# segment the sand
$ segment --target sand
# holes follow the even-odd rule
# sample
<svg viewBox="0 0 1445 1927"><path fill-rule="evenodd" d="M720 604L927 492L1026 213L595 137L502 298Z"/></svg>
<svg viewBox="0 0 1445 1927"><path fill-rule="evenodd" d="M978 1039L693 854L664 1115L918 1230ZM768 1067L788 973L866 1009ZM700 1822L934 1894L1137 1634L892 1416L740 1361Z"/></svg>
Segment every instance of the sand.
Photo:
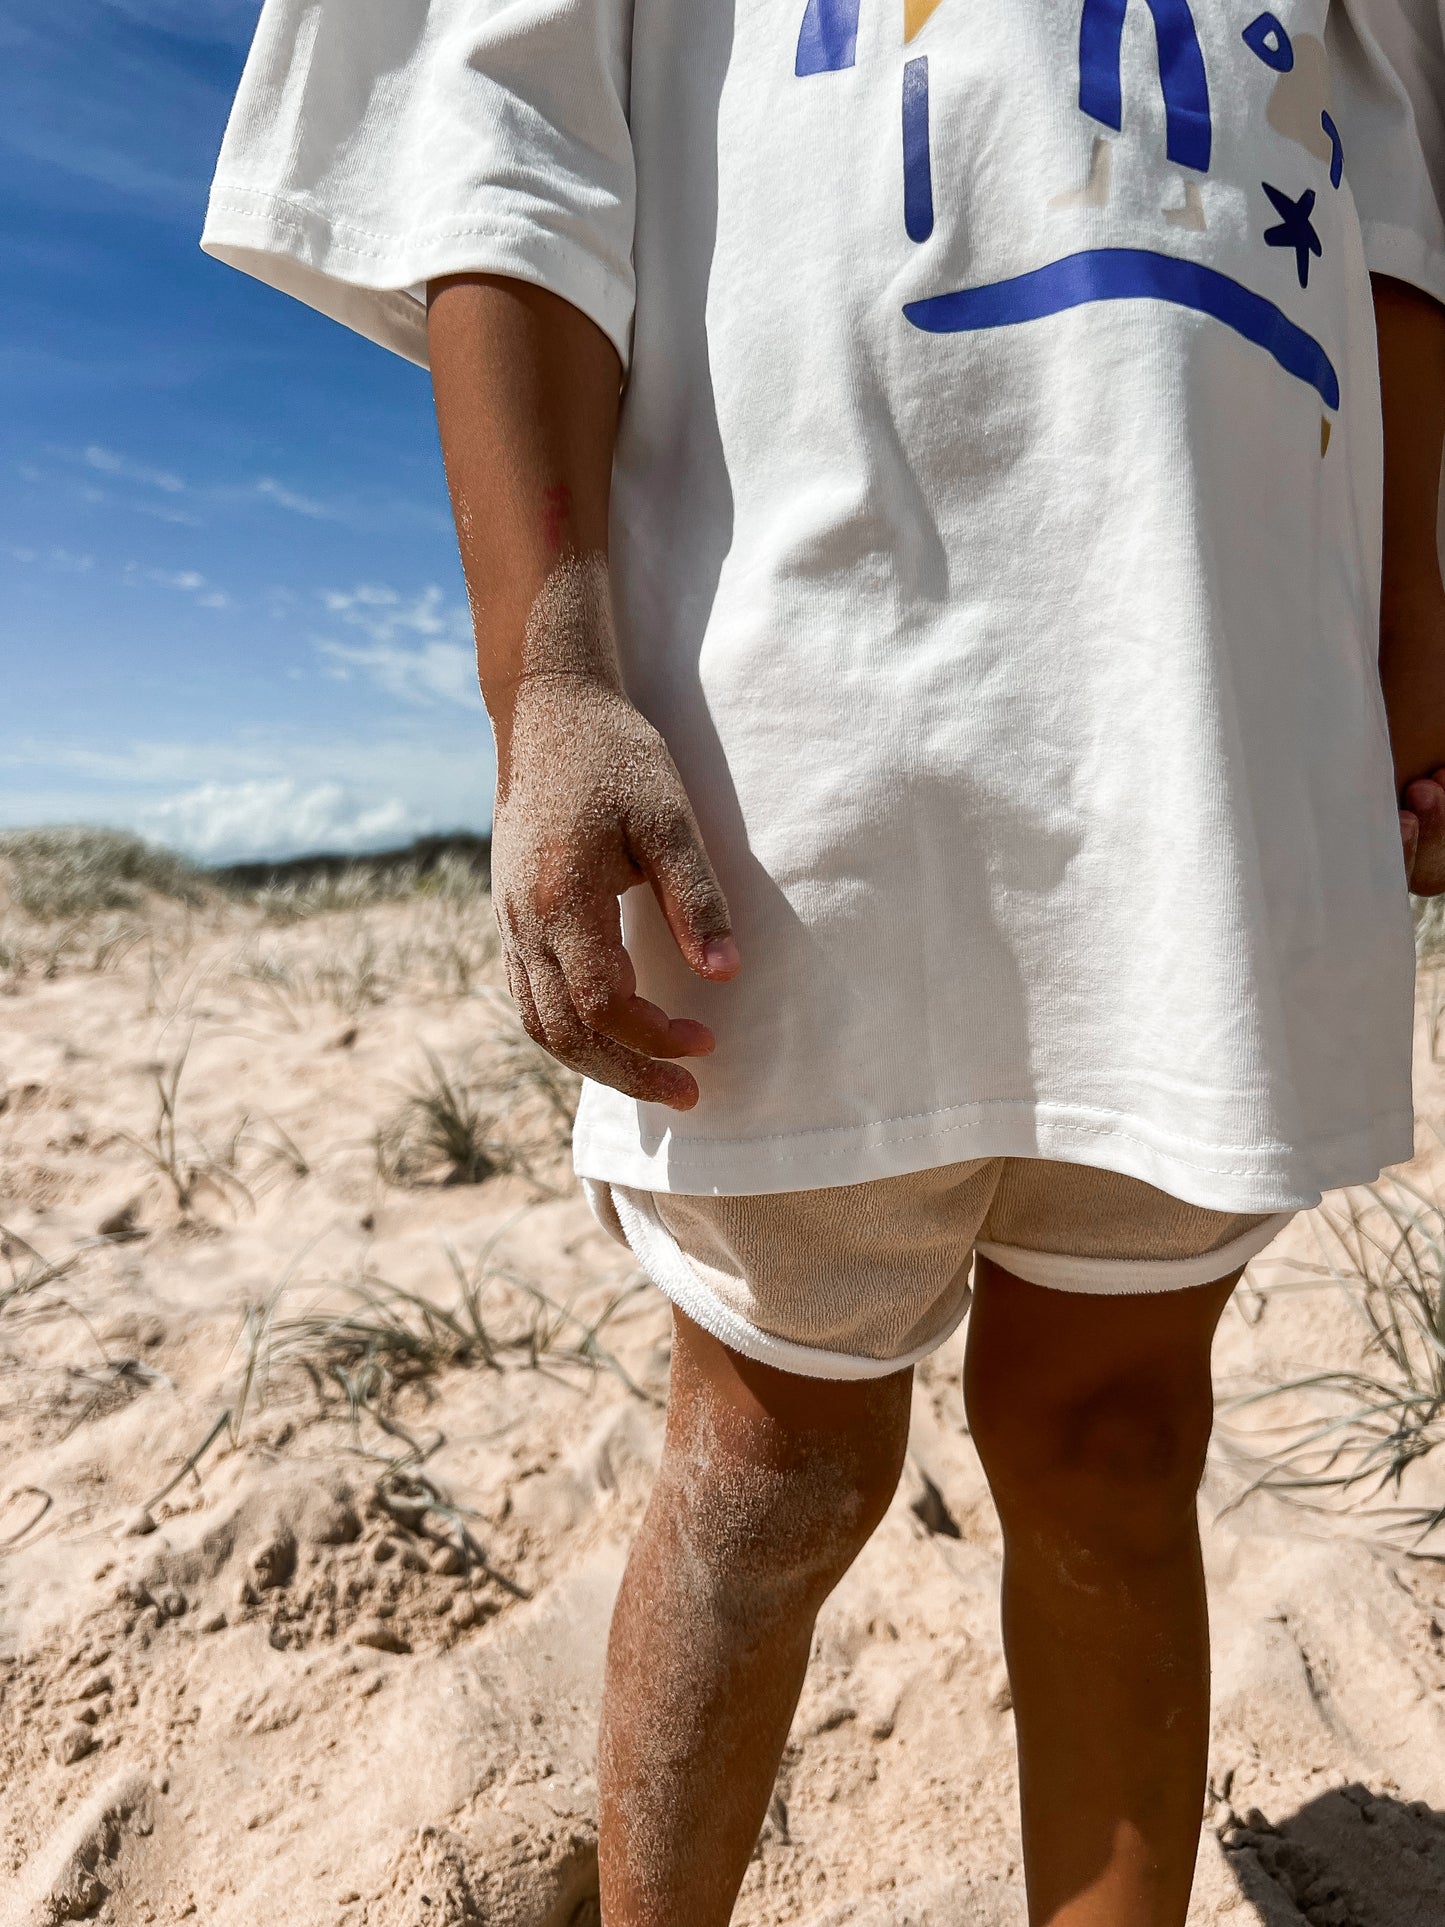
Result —
<svg viewBox="0 0 1445 1927"><path fill-rule="evenodd" d="M609 1606L659 1449L669 1332L665 1305L591 1221L568 1175L553 1095L535 1081L503 1002L483 904L415 899L276 925L252 910L152 906L10 950L0 1028L0 1927L200 1921L207 1927L563 1927L596 1921L594 1727ZM1439 1927L1445 1920L1445 1531L1412 1558L1356 1512L1310 1513L1244 1490L1237 1459L1220 1447L1204 1488L1217 1676L1210 1801L1201 1834L1195 1927ZM1015 1816L1010 1705L997 1628L999 1539L961 1408L961 1334L919 1370L908 1473L882 1528L822 1614L809 1681L736 1919L746 1927L1017 1927L1024 1919ZM1233 1388L1360 1357L1360 1338L1341 1299L1269 1291L1316 1248L1303 1221L1256 1268L1220 1333L1219 1378ZM427 1051L495 1108L497 1175L451 1183L401 1113ZM448 1313L389 1378L361 1326L425 1328L404 1291ZM1445 1092L1421 1028L1422 1180L1434 1181ZM1407 1496L1445 1498L1445 1469L1425 1462ZM459 1280L488 1280L474 1325ZM160 1099L174 1082L174 1154Z"/></svg>

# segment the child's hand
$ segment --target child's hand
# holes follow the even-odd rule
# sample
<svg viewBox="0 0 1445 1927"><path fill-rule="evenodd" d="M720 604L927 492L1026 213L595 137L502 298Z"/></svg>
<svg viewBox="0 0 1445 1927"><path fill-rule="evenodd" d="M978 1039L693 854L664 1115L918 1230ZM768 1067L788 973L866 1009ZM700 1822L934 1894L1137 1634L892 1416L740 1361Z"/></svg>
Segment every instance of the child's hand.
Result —
<svg viewBox="0 0 1445 1927"><path fill-rule="evenodd" d="M740 968L727 908L676 768L662 739L608 676L565 671L530 675L515 687L505 730L498 731L499 779L492 847L493 889L511 990L529 1036L573 1069L639 1099L687 1110L698 1101L698 1083L681 1065L659 1061L708 1054L714 1036L702 1023L669 1015L637 994L635 972L621 939L619 895L640 882L650 883L686 962L701 978L725 982Z"/></svg>
<svg viewBox="0 0 1445 1927"><path fill-rule="evenodd" d="M1407 877L1410 889L1415 895L1430 896L1445 894L1445 769L1439 769L1432 776L1410 783L1405 790L1400 819Z"/></svg>

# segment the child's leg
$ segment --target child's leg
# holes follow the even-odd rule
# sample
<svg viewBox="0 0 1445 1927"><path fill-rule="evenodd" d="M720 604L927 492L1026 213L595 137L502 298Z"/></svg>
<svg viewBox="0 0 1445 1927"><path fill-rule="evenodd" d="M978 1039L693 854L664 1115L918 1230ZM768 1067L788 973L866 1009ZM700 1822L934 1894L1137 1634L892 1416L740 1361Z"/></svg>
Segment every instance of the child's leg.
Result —
<svg viewBox="0 0 1445 1927"><path fill-rule="evenodd" d="M741 1358L677 1313L665 1445L656 1485L623 1579L609 1645L600 1752L602 1911L607 1927L725 1927L765 1812L805 1671L816 1612L877 1525L897 1483L908 1435L911 1371L855 1383L802 1378Z"/></svg>
<svg viewBox="0 0 1445 1927"><path fill-rule="evenodd" d="M1195 1499L1212 1421L1210 1343L1237 1274L1214 1285L1124 1297L1087 1295L1029 1285L980 1255L966 1364L969 1421L992 1488L1005 1538L1004 1631L1017 1727L1025 1859L1032 1927L1184 1927L1197 1848L1204 1792L1209 1704L1208 1635Z"/></svg>

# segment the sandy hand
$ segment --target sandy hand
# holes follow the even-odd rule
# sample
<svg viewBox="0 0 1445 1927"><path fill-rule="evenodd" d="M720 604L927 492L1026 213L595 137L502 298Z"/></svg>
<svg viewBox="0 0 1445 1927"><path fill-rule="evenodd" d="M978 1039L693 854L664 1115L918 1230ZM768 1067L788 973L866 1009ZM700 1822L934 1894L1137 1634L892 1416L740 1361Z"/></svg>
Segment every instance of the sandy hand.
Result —
<svg viewBox="0 0 1445 1927"><path fill-rule="evenodd" d="M1406 786L1400 815L1401 831L1409 889L1416 895L1431 896L1445 894L1445 769L1439 769L1432 777L1419 779Z"/></svg>
<svg viewBox="0 0 1445 1927"><path fill-rule="evenodd" d="M640 881L650 883L685 961L703 979L725 982L740 968L728 912L679 775L660 736L606 674L560 671L529 675L516 689L502 758L492 842L493 888L510 986L529 1036L573 1069L639 1099L689 1110L700 1095L694 1077L673 1059L709 1054L715 1038L701 1022L670 1016L637 993L634 968L622 941L619 896Z"/></svg>

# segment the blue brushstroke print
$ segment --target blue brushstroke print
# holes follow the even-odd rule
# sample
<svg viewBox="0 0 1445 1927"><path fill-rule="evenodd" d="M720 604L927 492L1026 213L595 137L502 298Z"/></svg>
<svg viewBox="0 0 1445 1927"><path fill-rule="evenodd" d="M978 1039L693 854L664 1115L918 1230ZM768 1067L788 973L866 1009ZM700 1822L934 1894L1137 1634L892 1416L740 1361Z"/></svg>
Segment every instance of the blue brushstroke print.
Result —
<svg viewBox="0 0 1445 1927"><path fill-rule="evenodd" d="M1170 161L1207 173L1210 165L1212 142L1211 112L1205 66L1188 0L1146 0L1155 25L1160 82L1166 109L1166 153ZM1080 107L1090 117L1116 130L1122 129L1122 39L1129 0L1084 0L1080 31Z"/></svg>
<svg viewBox="0 0 1445 1927"><path fill-rule="evenodd" d="M861 0L808 0L797 44L795 74L799 77L851 68L855 64L858 26Z"/></svg>
<svg viewBox="0 0 1445 1927"><path fill-rule="evenodd" d="M929 73L927 56L908 60L904 68L902 92L902 126L904 169L904 212L906 232L911 240L922 243L931 236L934 220L929 133Z"/></svg>
<svg viewBox="0 0 1445 1927"><path fill-rule="evenodd" d="M1315 389L1328 408L1339 408L1340 388L1337 374L1323 347L1271 302L1214 268L1144 249L1107 248L1079 252L1032 271L993 284L946 293L907 304L903 313L913 325L928 333L970 332L1027 322L1090 303L1132 299L1161 300L1211 316L1266 351L1287 372Z"/></svg>
<svg viewBox="0 0 1445 1927"><path fill-rule="evenodd" d="M1329 176L1332 188L1338 190L1342 182L1344 161L1343 146L1336 124L1327 109L1321 113L1321 126L1331 143L1332 148Z"/></svg>

